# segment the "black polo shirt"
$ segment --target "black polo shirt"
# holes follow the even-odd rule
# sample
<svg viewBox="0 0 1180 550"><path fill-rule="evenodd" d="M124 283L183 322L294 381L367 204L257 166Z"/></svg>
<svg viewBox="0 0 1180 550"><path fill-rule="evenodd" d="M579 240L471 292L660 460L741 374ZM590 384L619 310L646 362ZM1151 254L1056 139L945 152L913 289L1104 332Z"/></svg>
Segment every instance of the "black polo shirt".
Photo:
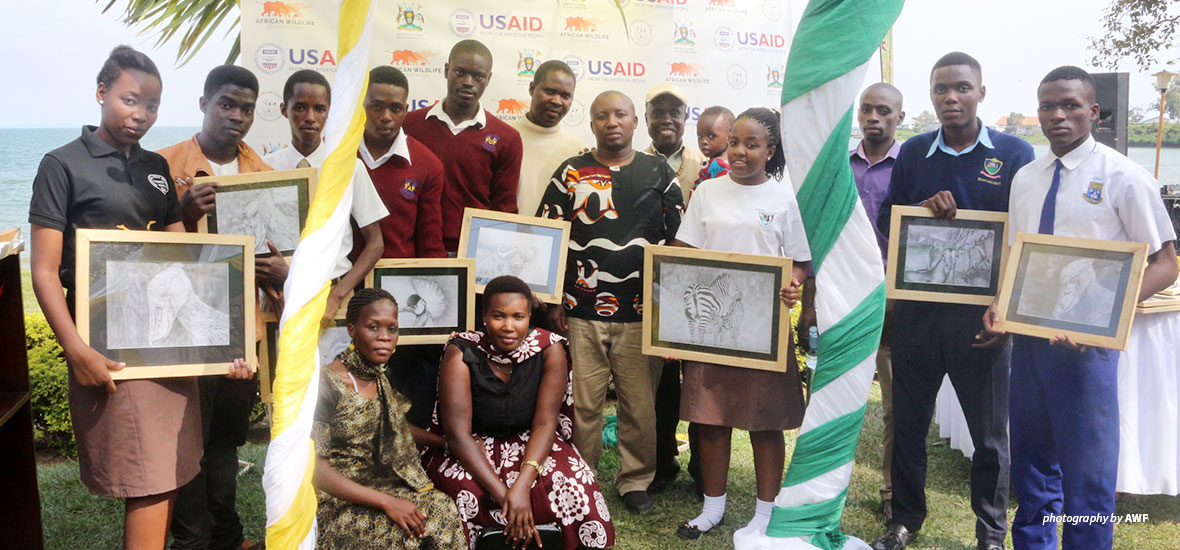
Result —
<svg viewBox="0 0 1180 550"><path fill-rule="evenodd" d="M28 222L63 231L62 255L59 273L64 288L71 291L74 285L75 245L75 229L81 228L144 230L163 230L170 224L181 221L181 209L167 163L162 156L134 145L127 157L95 135L96 126L84 126L79 138L45 155L34 180Z"/></svg>

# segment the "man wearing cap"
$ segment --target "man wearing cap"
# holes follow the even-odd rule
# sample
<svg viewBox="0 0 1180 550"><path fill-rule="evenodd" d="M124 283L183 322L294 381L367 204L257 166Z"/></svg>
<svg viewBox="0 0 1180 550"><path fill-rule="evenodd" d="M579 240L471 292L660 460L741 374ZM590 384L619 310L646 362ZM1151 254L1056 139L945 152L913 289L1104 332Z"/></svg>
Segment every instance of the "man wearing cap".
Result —
<svg viewBox="0 0 1180 550"><path fill-rule="evenodd" d="M672 83L663 83L650 89L646 97L645 118L652 143L645 152L663 159L675 173L684 197L690 197L701 169L709 159L698 150L683 143L683 137L687 120L687 97L681 89ZM678 474L676 430L679 419L680 361L668 361L665 365L657 391L656 400L656 424L657 470L650 491L661 492ZM689 466L694 482L699 479L699 465L692 461ZM696 482L698 494L703 494L700 490L700 484ZM695 430L690 430L690 436L694 435Z"/></svg>

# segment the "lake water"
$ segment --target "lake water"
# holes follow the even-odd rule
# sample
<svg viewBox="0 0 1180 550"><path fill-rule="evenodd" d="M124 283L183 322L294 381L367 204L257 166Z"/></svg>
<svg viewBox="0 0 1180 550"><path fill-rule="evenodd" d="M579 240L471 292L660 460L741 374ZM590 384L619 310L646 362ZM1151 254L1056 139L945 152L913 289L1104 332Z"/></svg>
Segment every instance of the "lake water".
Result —
<svg viewBox="0 0 1180 550"><path fill-rule="evenodd" d="M76 128L33 129L0 129L0 229L18 226L23 228L25 237L29 239L28 210L31 195L31 186L40 162L44 154L78 137L80 133L80 126ZM151 129L141 144L149 150L155 150L189 138L200 129L193 127L163 127ZM1160 179L1162 184L1180 184L1180 149L1163 149L1160 170ZM1128 156L1151 172L1154 165L1155 152L1153 148L1130 148ZM1048 152L1048 146L1035 146L1038 155Z"/></svg>

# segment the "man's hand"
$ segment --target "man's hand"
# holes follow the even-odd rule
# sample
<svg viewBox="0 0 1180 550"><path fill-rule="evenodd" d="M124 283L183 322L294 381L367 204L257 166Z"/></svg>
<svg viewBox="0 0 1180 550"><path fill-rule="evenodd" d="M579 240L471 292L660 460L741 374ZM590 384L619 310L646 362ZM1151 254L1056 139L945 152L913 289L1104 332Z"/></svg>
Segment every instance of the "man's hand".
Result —
<svg viewBox="0 0 1180 550"><path fill-rule="evenodd" d="M215 193L220 184L214 183L203 183L190 187L181 199L182 219L186 227L195 229L196 223L215 207Z"/></svg>
<svg viewBox="0 0 1180 550"><path fill-rule="evenodd" d="M234 360L229 371L226 375L226 379L237 380L247 380L252 379L257 369L255 365L248 364L245 359L239 358Z"/></svg>
<svg viewBox="0 0 1180 550"><path fill-rule="evenodd" d="M945 220L954 219L957 212L957 206L951 191L944 190L937 193L925 201L924 205L931 210L935 218Z"/></svg>
<svg viewBox="0 0 1180 550"><path fill-rule="evenodd" d="M995 327L998 320L997 305L993 302L984 313L983 318L983 329L975 336L976 342L971 345L976 348L991 348L998 347L1003 344L1006 336L1005 332Z"/></svg>
<svg viewBox="0 0 1180 550"><path fill-rule="evenodd" d="M789 309L794 307L795 305L802 297L801 284L798 280L792 279L789 287L781 288L779 292L779 298Z"/></svg>
<svg viewBox="0 0 1180 550"><path fill-rule="evenodd" d="M285 259L275 245L268 238L267 243L270 253L264 256L256 256L255 263L256 277L265 284L281 290L288 275L289 266Z"/></svg>
<svg viewBox="0 0 1180 550"><path fill-rule="evenodd" d="M1072 340L1066 333L1052 337L1050 340L1050 345L1063 347L1067 349L1073 350L1079 353L1084 353L1088 348L1084 345L1078 344L1072 341Z"/></svg>
<svg viewBox="0 0 1180 550"><path fill-rule="evenodd" d="M340 308L344 299L352 290L344 288L338 284L334 285L328 296L322 321L326 323L330 322L334 319Z"/></svg>
<svg viewBox="0 0 1180 550"><path fill-rule="evenodd" d="M111 376L110 371L117 371L123 369L127 364L113 361L99 353L87 345L84 349L79 350L75 353L66 353L67 362L73 369L75 377L82 385L92 387L102 386L109 393L114 394L118 389Z"/></svg>

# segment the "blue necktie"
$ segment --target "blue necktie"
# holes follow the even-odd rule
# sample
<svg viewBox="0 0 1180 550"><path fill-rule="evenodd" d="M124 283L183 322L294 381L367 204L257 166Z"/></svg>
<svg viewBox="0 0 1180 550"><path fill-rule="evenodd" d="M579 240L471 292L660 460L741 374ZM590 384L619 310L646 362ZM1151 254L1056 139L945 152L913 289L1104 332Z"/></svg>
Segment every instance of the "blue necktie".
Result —
<svg viewBox="0 0 1180 550"><path fill-rule="evenodd" d="M1054 232L1056 201L1061 179L1061 172L1063 165L1059 158L1055 162L1055 168L1050 187L1044 200L1040 218L1039 228L1038 233L1052 235Z"/></svg>

